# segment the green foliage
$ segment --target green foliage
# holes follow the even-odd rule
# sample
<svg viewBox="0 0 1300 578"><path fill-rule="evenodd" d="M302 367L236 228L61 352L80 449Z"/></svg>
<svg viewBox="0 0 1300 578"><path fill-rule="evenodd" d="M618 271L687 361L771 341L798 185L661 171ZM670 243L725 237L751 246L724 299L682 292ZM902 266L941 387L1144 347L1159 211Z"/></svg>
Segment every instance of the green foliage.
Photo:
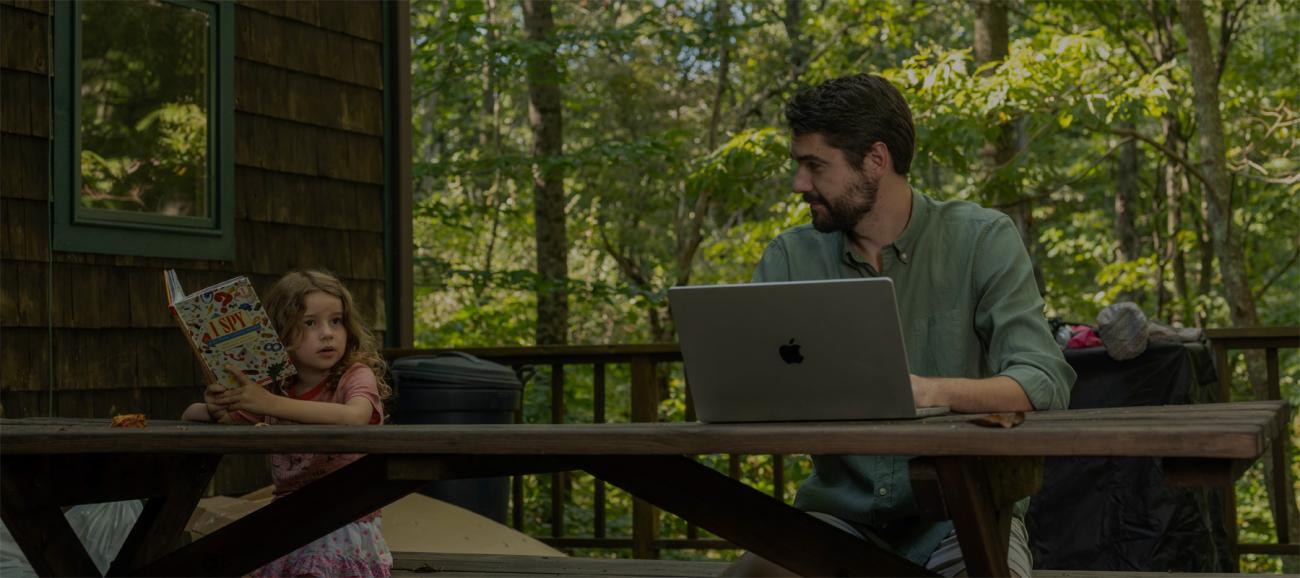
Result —
<svg viewBox="0 0 1300 578"><path fill-rule="evenodd" d="M417 345L430 346L530 344L535 316L533 165L562 164L566 170L571 343L637 343L675 338L664 295L673 284L746 282L768 242L784 229L808 221L807 209L791 189L781 105L797 88L858 71L883 74L905 93L917 123L918 151L909 180L921 191L942 199L966 199L1005 209L1028 202L1037 233L1030 243L1045 274L1047 315L1090 324L1100 309L1120 298L1135 299L1153 320L1220 328L1230 324L1223 280L1209 235L1194 112L1186 51L1173 2L1013 2L1010 53L1004 61L976 67L972 52L975 15L968 3L858 0L803 4L799 19L787 23L786 3L736 0L720 18L712 1L557 2L557 37L563 93L564 155L533 159L523 59L541 47L525 40L517 5L474 0L412 3L416 207ZM1213 0L1206 3L1215 47L1228 46L1220 81L1220 106L1233 185L1232 228L1245 249L1247 275L1264 325L1300 325L1300 157L1298 97L1300 11L1292 0L1239 4ZM1136 206L1130 207L1139 256L1121 257L1114 212L1121 146L1137 134ZM591 394L589 369L570 368L566 393L568 419L584 422ZM1016 128L1017 153L998 167L987 168L980 152L1005 124ZM529 478L528 529L541 533L549 510L547 480ZM590 524L589 482L575 479L568 527ZM529 421L548 421L546 382L543 378L528 389ZM662 417L677 420L684 412L681 376L671 374ZM1244 537L1262 534L1258 493L1246 492ZM1297 402L1300 367L1291 356L1282 366L1285 397ZM609 522L626 530L627 498L614 497ZM787 497L805 473L803 461L787 463ZM768 457L746 456L745 471L766 472ZM612 386L609 409L626 408L626 393ZM1224 14L1239 14L1232 28L1219 26ZM676 521L663 521L666 532L682 532Z"/></svg>
<svg viewBox="0 0 1300 578"><path fill-rule="evenodd" d="M207 216L208 97L208 16L194 10L170 4L87 2L82 7L83 53L81 61L81 161L82 183L81 207L184 216Z"/></svg>

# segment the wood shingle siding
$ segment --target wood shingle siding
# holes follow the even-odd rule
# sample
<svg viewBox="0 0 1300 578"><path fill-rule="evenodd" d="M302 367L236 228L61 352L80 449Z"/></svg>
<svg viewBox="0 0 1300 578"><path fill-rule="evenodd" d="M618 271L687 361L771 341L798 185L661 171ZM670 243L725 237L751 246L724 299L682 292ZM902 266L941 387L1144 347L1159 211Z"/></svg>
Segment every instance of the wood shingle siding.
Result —
<svg viewBox="0 0 1300 578"><path fill-rule="evenodd" d="M241 9L236 17L236 56L278 68L287 69L382 90L381 42L357 37L344 33L316 27L301 21L249 9ZM367 7L379 18L380 6Z"/></svg>
<svg viewBox="0 0 1300 578"><path fill-rule="evenodd" d="M0 171L5 175L0 182L3 186L3 190L0 194L5 198L24 199L39 201L43 206L49 195L49 174L48 170L49 144L48 134L13 133L9 131L10 125L7 121L0 124L0 129L4 134L4 138L0 140ZM0 82L7 82L11 75L5 74Z"/></svg>
<svg viewBox="0 0 1300 578"><path fill-rule="evenodd" d="M43 327L23 327L5 326L3 338L0 342L0 361L4 366L4 383L6 396L11 392L17 391L38 392L44 394L49 388L49 363L48 330ZM9 416L14 414L10 410L7 396L5 400L6 412Z"/></svg>
<svg viewBox="0 0 1300 578"><path fill-rule="evenodd" d="M249 8L270 14L281 16L318 27L343 33L377 42L382 41L382 23L374 11L366 10L362 5L331 1L303 0L282 0L280 1L253 1L243 3Z"/></svg>
<svg viewBox="0 0 1300 578"><path fill-rule="evenodd" d="M289 120L304 124L376 136L383 135L382 92L376 89L274 67L250 60L238 59L235 66L235 97L240 110L265 116Z"/></svg>
<svg viewBox="0 0 1300 578"><path fill-rule="evenodd" d="M3 108L0 124L7 134L49 138L49 102L46 96L48 89L48 78L45 74L9 69L0 69L0 97L11 105Z"/></svg>
<svg viewBox="0 0 1300 578"><path fill-rule="evenodd" d="M383 188L379 185L293 175L246 166L236 166L236 179L244 186L237 192L237 218L268 223L325 227L334 229L383 233ZM257 193L265 190L276 190L276 196Z"/></svg>
<svg viewBox="0 0 1300 578"><path fill-rule="evenodd" d="M0 200L0 225L4 229L0 236L4 246L0 253L0 257L6 260L37 261L45 261L49 258L48 241L49 232L48 211L48 202L6 197ZM10 182L23 179L20 174L24 172L29 173L44 167L39 163L33 168L27 168L19 171L15 174L7 173L0 177L0 188L6 191L16 188L8 186ZM9 135L4 135L3 139L8 140Z"/></svg>
<svg viewBox="0 0 1300 578"><path fill-rule="evenodd" d="M166 308L161 271L174 267L187 288L196 289L240 274L248 276L262 295L286 270L321 267L337 274L354 293L359 310L382 341L386 329L385 103L393 99L385 90L383 3L364 1L264 1L236 3L234 14L235 185L236 260L229 262L51 251L51 139L52 9L61 6L44 0L0 0L0 290L0 398L5 416L107 417L114 413L143 412L153 419L175 419L187 404L200 399L201 370ZM228 460L217 477L219 490L240 491L267 483L262 458Z"/></svg>
<svg viewBox="0 0 1300 578"><path fill-rule="evenodd" d="M376 184L383 184L382 138L319 127L271 117L245 113L236 108L236 164L307 176L320 176L343 180Z"/></svg>
<svg viewBox="0 0 1300 578"><path fill-rule="evenodd" d="M49 7L42 2L33 2L20 5L0 5L0 21L4 22L4 34L0 36L0 68L30 72L43 75L48 73L49 64L46 50L48 33L50 25L47 15Z"/></svg>
<svg viewBox="0 0 1300 578"><path fill-rule="evenodd" d="M47 323L48 309L48 296L45 290L48 265L42 262L24 261L6 261L5 275L0 280L3 290L0 295L0 322L6 327L42 327Z"/></svg>

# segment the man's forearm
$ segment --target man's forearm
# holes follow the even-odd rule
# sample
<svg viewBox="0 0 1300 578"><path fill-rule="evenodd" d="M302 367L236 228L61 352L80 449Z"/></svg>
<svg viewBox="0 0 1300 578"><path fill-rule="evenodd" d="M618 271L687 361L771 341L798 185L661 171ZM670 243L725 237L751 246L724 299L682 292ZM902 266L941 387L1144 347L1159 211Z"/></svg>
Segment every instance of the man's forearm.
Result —
<svg viewBox="0 0 1300 578"><path fill-rule="evenodd" d="M1006 376L996 376L984 379L946 378L935 378L912 376L913 391L917 407L947 406L954 412L971 413L1021 411L1030 411L1034 409L1024 390L1018 382Z"/></svg>

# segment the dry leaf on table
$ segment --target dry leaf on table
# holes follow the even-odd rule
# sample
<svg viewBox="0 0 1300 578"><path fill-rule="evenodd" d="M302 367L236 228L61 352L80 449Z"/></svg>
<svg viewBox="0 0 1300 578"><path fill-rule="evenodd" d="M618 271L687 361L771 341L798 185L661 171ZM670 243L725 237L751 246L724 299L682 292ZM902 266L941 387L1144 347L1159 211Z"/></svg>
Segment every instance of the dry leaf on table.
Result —
<svg viewBox="0 0 1300 578"><path fill-rule="evenodd" d="M146 419L143 413L133 413L131 414L121 414L113 417L110 427L117 428L146 428Z"/></svg>
<svg viewBox="0 0 1300 578"><path fill-rule="evenodd" d="M983 427L993 427L1010 428L1015 427L1024 422L1025 417L1025 413L1021 411L1011 413L996 413L979 416L972 418L970 422Z"/></svg>

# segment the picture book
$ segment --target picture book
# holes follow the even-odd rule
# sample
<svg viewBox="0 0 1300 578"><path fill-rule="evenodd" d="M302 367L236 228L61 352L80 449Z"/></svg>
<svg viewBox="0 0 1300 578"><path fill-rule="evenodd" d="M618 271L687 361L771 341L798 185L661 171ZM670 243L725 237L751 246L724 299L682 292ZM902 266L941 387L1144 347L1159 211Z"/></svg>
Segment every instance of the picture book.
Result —
<svg viewBox="0 0 1300 578"><path fill-rule="evenodd" d="M297 373L287 353L248 279L240 276L187 295L183 290L174 270L164 271L165 284L170 310L202 364L209 379L230 388L240 387L239 381L224 368L230 366L236 368L252 381L264 386Z"/></svg>

